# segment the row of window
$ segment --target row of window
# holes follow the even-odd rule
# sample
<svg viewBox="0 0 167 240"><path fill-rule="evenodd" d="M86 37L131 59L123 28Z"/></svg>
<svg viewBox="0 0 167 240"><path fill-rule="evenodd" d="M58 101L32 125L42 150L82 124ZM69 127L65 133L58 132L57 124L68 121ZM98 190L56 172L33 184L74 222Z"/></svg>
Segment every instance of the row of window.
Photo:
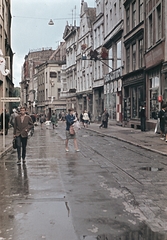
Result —
<svg viewBox="0 0 167 240"><path fill-rule="evenodd" d="M151 12L149 16L148 17L148 37L147 48L151 47L152 46L158 41L162 38L162 13L161 4L160 4L156 7L155 11ZM155 26L152 25L156 24L155 25Z"/></svg>
<svg viewBox="0 0 167 240"><path fill-rule="evenodd" d="M134 28L140 23L144 20L144 7L143 0L136 0L135 2L134 0L132 4L127 6L126 11L126 33L127 33Z"/></svg>
<svg viewBox="0 0 167 240"><path fill-rule="evenodd" d="M143 64L143 39L139 39L139 40L137 39L134 43L126 47L126 72L129 73L131 71L133 71L139 68L142 68Z"/></svg>
<svg viewBox="0 0 167 240"><path fill-rule="evenodd" d="M56 72L53 72L53 71L49 73L50 78L57 78L57 82L61 82L61 72L60 71ZM41 74L39 77L38 81L39 85L43 85L45 80L44 78L44 74ZM47 76L47 72L46 74L46 84L48 79Z"/></svg>

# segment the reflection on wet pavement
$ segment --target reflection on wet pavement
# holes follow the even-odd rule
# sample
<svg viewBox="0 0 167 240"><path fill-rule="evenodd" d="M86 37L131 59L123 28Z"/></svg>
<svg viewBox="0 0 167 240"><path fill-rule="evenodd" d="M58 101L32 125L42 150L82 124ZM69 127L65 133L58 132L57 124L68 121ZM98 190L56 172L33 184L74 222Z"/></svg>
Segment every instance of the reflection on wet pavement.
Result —
<svg viewBox="0 0 167 240"><path fill-rule="evenodd" d="M149 167L144 167L139 169L141 169L142 170L155 172L164 170L163 169L163 168Z"/></svg>
<svg viewBox="0 0 167 240"><path fill-rule="evenodd" d="M96 236L86 236L86 235L79 239L84 240L166 240L167 238L165 234L164 235L162 234L153 232L149 227L144 224L142 224L142 225L138 231L132 231L126 232L122 235L118 236L114 236L110 234L104 234Z"/></svg>

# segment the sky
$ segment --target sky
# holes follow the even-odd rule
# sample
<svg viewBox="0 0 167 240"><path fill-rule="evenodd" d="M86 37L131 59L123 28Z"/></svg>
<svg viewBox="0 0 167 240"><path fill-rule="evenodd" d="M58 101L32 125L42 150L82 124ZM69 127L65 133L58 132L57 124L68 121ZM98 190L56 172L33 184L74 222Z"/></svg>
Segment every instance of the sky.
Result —
<svg viewBox="0 0 167 240"><path fill-rule="evenodd" d="M81 4L81 0L12 0L11 3L12 25L11 32L11 42L12 48L14 55L13 62L13 80L15 87L21 86L19 84L21 81L21 68L24 62L24 58L30 50L39 50L37 49L52 47L52 49L56 49L59 43L62 39L64 30L67 23L72 24L72 20L76 15L77 25L79 25L79 17ZM89 7L96 7L95 0L85 0ZM51 18L55 25L48 25ZM76 5L76 11L74 10Z"/></svg>

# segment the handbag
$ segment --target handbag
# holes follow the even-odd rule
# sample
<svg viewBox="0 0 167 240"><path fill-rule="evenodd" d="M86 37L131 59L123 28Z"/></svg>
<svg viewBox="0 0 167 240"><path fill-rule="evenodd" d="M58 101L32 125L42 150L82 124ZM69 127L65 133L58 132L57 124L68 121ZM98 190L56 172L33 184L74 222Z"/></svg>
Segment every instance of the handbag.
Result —
<svg viewBox="0 0 167 240"><path fill-rule="evenodd" d="M74 126L72 124L69 129L70 136L71 135L75 135L75 133Z"/></svg>
<svg viewBox="0 0 167 240"><path fill-rule="evenodd" d="M75 121L73 125L74 127L74 131L76 132L80 129L81 129L80 123L77 119L76 123Z"/></svg>
<svg viewBox="0 0 167 240"><path fill-rule="evenodd" d="M12 145L13 143L13 148L16 149L17 147L16 137L14 139L13 137Z"/></svg>
<svg viewBox="0 0 167 240"><path fill-rule="evenodd" d="M154 133L158 133L159 135L160 131L160 119L158 118L155 128Z"/></svg>

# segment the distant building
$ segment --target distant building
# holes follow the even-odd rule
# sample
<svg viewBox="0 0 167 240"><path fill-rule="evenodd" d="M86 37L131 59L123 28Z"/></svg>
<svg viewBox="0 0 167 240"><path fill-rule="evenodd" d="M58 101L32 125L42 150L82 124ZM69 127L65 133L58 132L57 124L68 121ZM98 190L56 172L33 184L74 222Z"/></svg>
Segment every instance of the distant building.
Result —
<svg viewBox="0 0 167 240"><path fill-rule="evenodd" d="M62 65L57 61L53 60L49 60L35 68L37 71L35 77L37 78L38 84L38 91L36 107L37 107L37 113L44 113L47 117L49 120L53 112L56 112L57 116L61 112L66 110L66 100L64 100L60 98L61 88L61 69Z"/></svg>
<svg viewBox="0 0 167 240"><path fill-rule="evenodd" d="M22 75L20 84L21 88L21 105L24 105L28 107L30 111L32 105L34 102L34 98L35 94L34 89L34 80L35 68L49 59L54 52L56 50L52 50L51 48L47 49L32 50L25 56L25 60L22 69Z"/></svg>

